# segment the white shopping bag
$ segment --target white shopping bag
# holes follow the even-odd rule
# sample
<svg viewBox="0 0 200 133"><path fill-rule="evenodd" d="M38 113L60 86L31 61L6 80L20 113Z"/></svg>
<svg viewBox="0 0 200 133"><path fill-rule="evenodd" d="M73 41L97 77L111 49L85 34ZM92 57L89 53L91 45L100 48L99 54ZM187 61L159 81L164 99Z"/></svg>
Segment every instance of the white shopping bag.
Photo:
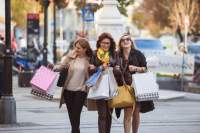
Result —
<svg viewBox="0 0 200 133"><path fill-rule="evenodd" d="M110 95L109 99L110 99L118 94L118 90L117 92L118 86L116 80L113 73L113 69L114 68L110 67L108 69L108 76L109 80L108 78L109 82L109 95Z"/></svg>
<svg viewBox="0 0 200 133"><path fill-rule="evenodd" d="M150 72L145 72L147 73L140 73L134 74L132 75L133 83L132 81L132 86L134 89L135 93L136 101L144 101L155 100L159 98L159 92L158 94L159 87L156 81L156 77L154 73Z"/></svg>
<svg viewBox="0 0 200 133"><path fill-rule="evenodd" d="M99 79L100 80L98 85L97 88L90 88L89 90L88 97L86 98L91 99L95 99L93 100L102 99L108 99L110 97L109 92L109 78L108 71L103 71Z"/></svg>
<svg viewBox="0 0 200 133"><path fill-rule="evenodd" d="M109 68L103 71L100 77L98 82L96 86L90 87L90 89L88 95L88 99L111 99L113 97L117 95L117 83L114 76L113 72L113 68L109 67Z"/></svg>

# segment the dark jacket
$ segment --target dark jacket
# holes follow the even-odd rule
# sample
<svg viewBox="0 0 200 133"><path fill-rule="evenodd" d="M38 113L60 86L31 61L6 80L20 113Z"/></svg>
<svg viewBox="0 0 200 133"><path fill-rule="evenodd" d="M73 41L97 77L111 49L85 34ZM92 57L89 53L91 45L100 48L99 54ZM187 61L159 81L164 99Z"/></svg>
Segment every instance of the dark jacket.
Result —
<svg viewBox="0 0 200 133"><path fill-rule="evenodd" d="M119 57L118 60L119 61L118 64L120 64L121 70L122 71L125 82L127 85L131 85L132 83L132 74L136 73L134 72L130 72L128 66L131 65L137 66L140 67L147 67L147 64L146 59L143 53L138 50L134 49L133 48L130 52L128 59L129 60L125 60L124 55L123 57L123 53L118 52ZM154 109L154 105L153 101L142 101L144 102L140 102L140 112L145 113L153 110ZM117 79L118 85L123 85L122 75L118 75L116 79ZM116 109L116 115L117 113L119 118L120 113L120 109Z"/></svg>
<svg viewBox="0 0 200 133"><path fill-rule="evenodd" d="M97 51L96 49L93 53L93 55L90 61L90 64L93 64L96 68L95 70L90 70L89 68L89 74L91 75L96 72L97 68L97 67L101 66L103 64L97 57ZM115 51L113 55L110 55L110 63L109 63L112 68L113 66L113 72L116 79L115 73L116 73L118 72L119 74L119 70L116 70L115 67L117 64L117 57L118 57L116 52ZM87 102L87 106L88 110L92 111L96 111L97 109L96 100L94 100L88 99Z"/></svg>
<svg viewBox="0 0 200 133"><path fill-rule="evenodd" d="M103 63L98 59L97 55L97 51L96 49L93 53L93 57L91 59L90 63L94 65L96 67L98 67L102 65ZM117 65L118 61L117 57L118 58L117 52L113 52L115 53L112 55L110 53L109 57L110 55L110 62L109 63L110 67L114 67L113 68ZM94 71L90 71L90 74L94 73L96 70L92 70ZM115 73L116 70L114 68L113 72Z"/></svg>
<svg viewBox="0 0 200 133"><path fill-rule="evenodd" d="M132 49L130 52L128 59L129 60L125 60L124 57L122 53L118 52L118 63L116 64L119 64L121 69L122 73L116 76L117 77L117 81L119 86L123 85L122 75L121 75L123 72L123 75L125 82L127 85L131 85L132 83L132 74L136 73L134 72L130 72L128 66L131 65L137 66L140 67L147 67L146 59L142 52L138 51L140 50Z"/></svg>

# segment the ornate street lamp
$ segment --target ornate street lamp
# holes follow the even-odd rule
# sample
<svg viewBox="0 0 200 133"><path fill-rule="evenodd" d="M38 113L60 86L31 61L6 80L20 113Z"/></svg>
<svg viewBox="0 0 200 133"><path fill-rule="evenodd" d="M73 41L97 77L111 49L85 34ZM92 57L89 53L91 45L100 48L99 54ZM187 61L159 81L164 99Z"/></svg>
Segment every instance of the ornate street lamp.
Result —
<svg viewBox="0 0 200 133"><path fill-rule="evenodd" d="M53 61L55 65L57 61L57 52L56 39L56 0L54 0L53 11L53 17L54 21L53 25L54 23L53 30L54 28L53 42Z"/></svg>
<svg viewBox="0 0 200 133"><path fill-rule="evenodd" d="M48 43L47 41L48 35L48 8L50 1L48 0L43 0L44 8L44 35L43 50L42 49L43 57L43 65L47 66L47 62L48 64L47 59L47 55L48 51L47 47Z"/></svg>
<svg viewBox="0 0 200 133"><path fill-rule="evenodd" d="M68 5L69 1L70 0L39 0L41 4L42 4L44 8L43 7L44 11L44 36L43 51L43 65L47 66L48 63L47 58L48 49L47 48L48 42L47 44L48 34L48 7L50 2L54 2L54 9L53 13L54 19L54 33L53 48L53 56L54 54L53 59L54 63L56 63L57 59L56 50L57 46L56 48L56 5L59 8L64 8Z"/></svg>
<svg viewBox="0 0 200 133"><path fill-rule="evenodd" d="M53 12L54 26L53 25L54 29L53 27L54 31L54 33L53 37L54 35L53 40L53 59L54 65L57 61L57 53L56 38L56 9L58 8L59 9L67 7L70 1L71 0L54 0Z"/></svg>
<svg viewBox="0 0 200 133"><path fill-rule="evenodd" d="M16 102L13 96L12 85L12 56L13 54L11 48L11 5L10 0L5 0L5 34L6 38L5 42L6 46L4 54L4 58L3 79L3 85L2 96L0 100L0 124L12 124L16 123Z"/></svg>

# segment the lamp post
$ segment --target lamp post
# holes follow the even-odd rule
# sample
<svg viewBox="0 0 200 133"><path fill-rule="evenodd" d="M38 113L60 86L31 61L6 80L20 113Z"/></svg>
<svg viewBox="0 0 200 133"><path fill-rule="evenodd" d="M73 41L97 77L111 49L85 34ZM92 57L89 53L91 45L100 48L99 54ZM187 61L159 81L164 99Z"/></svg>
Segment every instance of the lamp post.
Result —
<svg viewBox="0 0 200 133"><path fill-rule="evenodd" d="M12 124L16 123L16 102L13 96L12 85L12 59L11 40L11 4L10 0L5 0L5 34L6 38L5 42L6 46L4 53L4 58L3 77L3 85L2 96L0 100L0 124Z"/></svg>
<svg viewBox="0 0 200 133"><path fill-rule="evenodd" d="M48 51L47 47L48 43L47 44L48 32L48 7L50 2L48 1L50 0L44 0L44 35L43 50L43 65L47 66L47 57Z"/></svg>
<svg viewBox="0 0 200 133"><path fill-rule="evenodd" d="M54 25L53 28L54 26L54 32L53 45L53 59L54 65L57 61L57 52L56 39L56 0L54 0L53 13L54 24L53 22Z"/></svg>

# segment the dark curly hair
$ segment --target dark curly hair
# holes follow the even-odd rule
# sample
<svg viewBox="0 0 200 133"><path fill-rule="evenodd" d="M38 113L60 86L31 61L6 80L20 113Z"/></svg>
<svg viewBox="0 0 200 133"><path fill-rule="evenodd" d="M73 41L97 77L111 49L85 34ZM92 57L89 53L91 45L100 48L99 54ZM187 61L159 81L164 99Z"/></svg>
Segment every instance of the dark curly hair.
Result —
<svg viewBox="0 0 200 133"><path fill-rule="evenodd" d="M114 57L115 47L116 49L116 44L111 34L109 33L103 32L105 33L103 33L99 36L96 44L96 48L98 49L99 48L102 41L102 40L107 39L109 39L111 43L110 46L109 51L112 57L113 55Z"/></svg>

